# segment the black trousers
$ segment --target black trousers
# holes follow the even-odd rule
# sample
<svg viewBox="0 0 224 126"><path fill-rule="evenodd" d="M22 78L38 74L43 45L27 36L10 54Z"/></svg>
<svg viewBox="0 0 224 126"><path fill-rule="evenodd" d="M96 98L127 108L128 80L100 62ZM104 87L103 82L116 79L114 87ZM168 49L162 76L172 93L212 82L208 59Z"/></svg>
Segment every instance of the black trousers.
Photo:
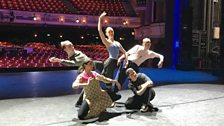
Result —
<svg viewBox="0 0 224 126"><path fill-rule="evenodd" d="M121 85L121 87L127 78L126 71L128 68L132 68L138 73L139 72L139 68L138 65L131 61L129 61L129 63L127 67L127 68L122 67L124 66L124 60L119 67L119 69L117 73L115 78ZM116 93L118 90L118 89L116 86L114 90Z"/></svg>
<svg viewBox="0 0 224 126"><path fill-rule="evenodd" d="M150 105L151 105L150 101L154 99L155 95L155 91L151 88L147 88L145 92L140 96L141 95L135 95L131 97L129 97L125 103L125 107L128 109L140 109L143 104Z"/></svg>
<svg viewBox="0 0 224 126"><path fill-rule="evenodd" d="M102 61L100 61L94 60L93 62L95 71L99 73L101 73L103 69L104 65L103 65Z"/></svg>
<svg viewBox="0 0 224 126"><path fill-rule="evenodd" d="M114 72L117 67L117 59L108 58L104 63L104 67L101 74L108 78L113 79L114 77ZM109 90L113 89L112 88L112 84L111 83L107 83L109 84L106 84L106 88Z"/></svg>

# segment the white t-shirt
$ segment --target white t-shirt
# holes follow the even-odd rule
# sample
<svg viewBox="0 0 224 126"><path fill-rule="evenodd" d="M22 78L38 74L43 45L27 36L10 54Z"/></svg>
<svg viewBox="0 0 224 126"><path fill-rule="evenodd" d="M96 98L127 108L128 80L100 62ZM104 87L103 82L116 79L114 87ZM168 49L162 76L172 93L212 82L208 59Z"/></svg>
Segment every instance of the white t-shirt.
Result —
<svg viewBox="0 0 224 126"><path fill-rule="evenodd" d="M139 66L146 60L152 58L154 58L159 55L159 54L153 51L149 50L144 50L144 47L140 45L137 45L135 46L128 51L129 57L128 55L128 60L132 61L133 62Z"/></svg>

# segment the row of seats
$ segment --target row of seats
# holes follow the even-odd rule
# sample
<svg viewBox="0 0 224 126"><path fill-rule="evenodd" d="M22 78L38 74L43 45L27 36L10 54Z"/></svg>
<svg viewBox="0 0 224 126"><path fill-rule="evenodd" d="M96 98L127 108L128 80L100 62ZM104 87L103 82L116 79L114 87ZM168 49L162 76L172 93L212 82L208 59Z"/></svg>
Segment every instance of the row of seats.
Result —
<svg viewBox="0 0 224 126"><path fill-rule="evenodd" d="M61 0L0 0L0 8L5 9L16 10L29 11L40 12L57 13L70 13L70 12Z"/></svg>
<svg viewBox="0 0 224 126"><path fill-rule="evenodd" d="M66 6L63 2L62 0L0 0L0 9L20 10L25 11L38 12L57 13L63 13L68 14L75 13L87 15L98 15L104 11L106 11L107 12L109 16L127 16L127 14L122 3L122 0L76 0L70 0L70 1L76 9L78 11L74 12L71 12Z"/></svg>
<svg viewBox="0 0 224 126"><path fill-rule="evenodd" d="M121 0L97 0L99 1L91 0L72 0L73 4L78 10L80 14L95 15L99 15L104 11L106 11L109 16L127 16L127 15L124 8Z"/></svg>
<svg viewBox="0 0 224 126"><path fill-rule="evenodd" d="M13 50L7 51L7 49L3 50L5 51L0 50L1 51L0 60L0 68L23 68L42 67L66 67L59 63L53 63L49 62L49 58L51 57L55 57L63 59L67 59L67 54L62 50L57 48L53 45L43 43L39 42L28 43L24 45L19 45L15 45L9 43L3 42L5 43L0 45L1 48L8 48L9 44L12 45L9 47L15 47L16 53L10 54L12 53L11 51ZM81 51L94 60L105 61L108 56L108 54L106 48L102 45L77 45L75 50L79 50ZM18 50L17 49L18 46L20 47L20 49L23 47L26 48L33 48L32 52L24 52L24 50ZM3 45L7 45L8 46L5 46Z"/></svg>

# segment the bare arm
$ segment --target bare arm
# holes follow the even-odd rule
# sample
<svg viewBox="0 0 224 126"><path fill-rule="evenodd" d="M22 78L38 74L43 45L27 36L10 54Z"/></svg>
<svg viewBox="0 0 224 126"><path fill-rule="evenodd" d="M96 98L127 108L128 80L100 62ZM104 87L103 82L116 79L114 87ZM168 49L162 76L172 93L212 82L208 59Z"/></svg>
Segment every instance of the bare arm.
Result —
<svg viewBox="0 0 224 126"><path fill-rule="evenodd" d="M124 54L118 58L118 63L119 65L124 58L128 61L128 56L131 54L136 53L137 50L139 45L137 45L133 47L126 52L126 55Z"/></svg>
<svg viewBox="0 0 224 126"><path fill-rule="evenodd" d="M157 65L159 67L157 68L162 68L164 60L164 56L158 53L153 52L154 57L161 59L160 60Z"/></svg>
<svg viewBox="0 0 224 126"><path fill-rule="evenodd" d="M84 83L84 81L83 83L80 75L79 75L73 83L72 86L72 88L76 89L80 87L81 86L82 87L88 85L89 82Z"/></svg>
<svg viewBox="0 0 224 126"><path fill-rule="evenodd" d="M101 20L106 14L106 12L104 12L99 16L98 23L98 31L101 39L104 45L108 48L110 44L107 40L102 30L102 25Z"/></svg>
<svg viewBox="0 0 224 126"><path fill-rule="evenodd" d="M148 87L152 87L153 86L153 82L152 81L148 81L144 83L145 84L140 85L140 90L139 90L136 92L138 96L139 94L141 96L145 91Z"/></svg>
<svg viewBox="0 0 224 126"><path fill-rule="evenodd" d="M67 60L54 57L50 57L52 58L49 58L49 61L54 63L55 62L60 63L67 66L75 66L76 65L75 61L71 60Z"/></svg>
<svg viewBox="0 0 224 126"><path fill-rule="evenodd" d="M115 83L119 90L121 89L121 87L120 83L116 80L111 79L106 77L102 75L98 75L97 78L97 80L102 81L105 83Z"/></svg>
<svg viewBox="0 0 224 126"><path fill-rule="evenodd" d="M119 42L120 46L120 50L123 54L118 60L117 65L119 65L122 59L125 58L126 63L124 68L126 68L128 65L128 54L120 43ZM122 56L123 56L123 57L122 58ZM121 59L120 60L120 58L121 58Z"/></svg>

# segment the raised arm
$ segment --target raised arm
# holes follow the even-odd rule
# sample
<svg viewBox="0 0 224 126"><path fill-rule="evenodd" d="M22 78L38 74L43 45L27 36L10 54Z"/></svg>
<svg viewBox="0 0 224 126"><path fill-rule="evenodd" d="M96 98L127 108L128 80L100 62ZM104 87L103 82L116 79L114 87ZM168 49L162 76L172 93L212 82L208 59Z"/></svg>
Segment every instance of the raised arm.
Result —
<svg viewBox="0 0 224 126"><path fill-rule="evenodd" d="M109 47L110 44L107 40L102 30L102 25L101 21L102 19L106 14L106 12L104 12L99 16L98 21L98 31L101 39L103 43L106 47Z"/></svg>

